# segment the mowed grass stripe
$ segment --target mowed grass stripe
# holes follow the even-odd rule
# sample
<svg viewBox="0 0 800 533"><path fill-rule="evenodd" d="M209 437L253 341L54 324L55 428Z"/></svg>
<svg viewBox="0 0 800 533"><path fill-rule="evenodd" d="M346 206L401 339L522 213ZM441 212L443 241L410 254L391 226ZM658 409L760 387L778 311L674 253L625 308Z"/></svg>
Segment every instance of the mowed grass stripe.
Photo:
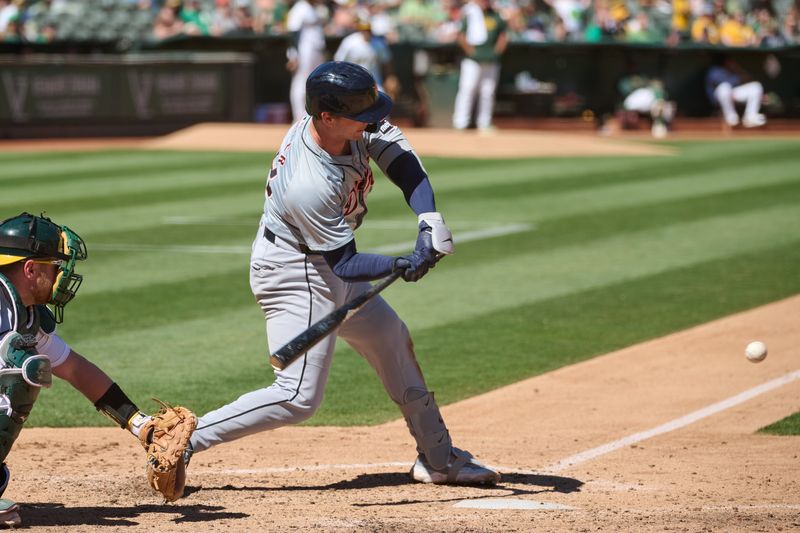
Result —
<svg viewBox="0 0 800 533"><path fill-rule="evenodd" d="M234 164L230 163L192 167L170 171L159 170L159 180L142 179L146 176L152 176L152 169L132 170L125 173L110 171L103 180L80 180L55 183L43 183L33 182L24 186L3 187L4 193L0 201L0 210L35 197L57 201L60 209L66 213L80 209L92 209L97 206L112 205L134 205L163 198L188 197L219 194L219 190L237 191L248 190L263 190L263 176L267 173L258 167L244 163Z"/></svg>
<svg viewBox="0 0 800 533"><path fill-rule="evenodd" d="M0 164L3 164L3 172L0 176L0 182L4 186L24 187L34 184L53 184L86 182L90 184L118 176L139 175L142 180L157 182L163 173L196 168L224 168L228 166L245 164L268 167L271 159L264 160L256 154L209 152L170 152L131 150L133 151L107 151L72 153L29 153L21 154L13 161L6 161L0 154Z"/></svg>
<svg viewBox="0 0 800 533"><path fill-rule="evenodd" d="M515 186L526 187L530 192L547 193L607 185L612 183L641 182L673 177L677 175L703 175L723 169L738 169L766 162L787 162L796 161L800 142L796 141L756 141L740 143L692 143L680 143L680 156L660 156L613 158L565 159L539 159L509 163L505 161L484 162L464 160L425 158L424 162L437 191L447 191L449 197L476 190L489 197L495 196L494 188L498 188L497 194L507 197L515 194ZM487 195L485 189L489 189L492 193Z"/></svg>
<svg viewBox="0 0 800 533"><path fill-rule="evenodd" d="M704 174L676 171L658 179L636 180L589 181L581 188L553 188L547 191L537 187L537 183L520 183L510 186L489 184L444 195L437 199L437 205L452 218L464 217L463 213L480 204L482 212L491 217L495 214L501 214L513 223L532 216L540 220L547 217L562 216L595 210L602 210L612 206L629 206L647 202L660 202L668 199L689 198L694 196L736 190L759 185L782 183L800 183L796 165L800 158L796 158L794 162L778 161L753 162L749 166L727 167L722 163L717 170ZM388 216L395 216L402 211L402 206L385 202L370 208Z"/></svg>
<svg viewBox="0 0 800 533"><path fill-rule="evenodd" d="M421 322L411 328L416 350L429 384L442 405L569 364L800 292L800 277L796 276L796 265L800 263L800 241L785 246L734 255L615 284L519 305L508 305L499 310L485 307L482 312L433 327ZM271 384L272 376L267 359L262 317L257 305L251 301L247 309L235 309L142 329L117 326L114 337L86 337L72 344L107 370L142 407L151 408L148 399L155 394L205 413L250 390ZM356 425L380 423L400 416L395 405L388 399L372 369L340 341L328 383L326 401L309 425ZM34 426L109 425L82 396L58 379L52 389L42 393L29 423ZM431 317L430 307L418 303L413 312ZM414 290L408 285L388 298L394 306L400 292ZM483 299L494 297L489 291Z"/></svg>
<svg viewBox="0 0 800 533"><path fill-rule="evenodd" d="M489 257L507 257L539 250L549 253L560 248L586 242L591 242L621 234L666 226L677 220L684 223L721 215L733 215L772 206L800 205L800 187L792 183L750 188L727 193L612 210L549 220L537 224L536 229L524 234L517 234L461 244L457 248L459 262L480 262ZM80 265L87 281L82 289L82 295L101 293L108 290L125 289L210 275L221 275L246 268L249 254L248 250L257 226L258 215L253 215L252 227L229 225L207 226L165 226L156 231L148 229L108 235L116 242L128 242L170 246L181 244L240 246L244 253L196 254L181 254L169 252L113 252L92 250L90 243L91 260ZM370 245L386 244L387 234L399 242L410 234L406 231L370 231L370 223L358 232L359 248L368 252ZM109 278L103 272L125 272L124 276ZM452 226L458 238L458 226Z"/></svg>
<svg viewBox="0 0 800 533"><path fill-rule="evenodd" d="M468 316L577 292L740 253L745 250L768 248L797 240L798 235L784 230L798 219L796 206L780 206L736 215L720 216L695 221L612 235L607 238L553 249L544 254L538 250L510 255L501 255L499 259L461 260L458 255L446 259L425 281L424 286L394 287L387 289L410 326L422 327L442 324ZM238 307L252 300L247 282L246 265L243 261L231 266L236 270L200 276L188 267L171 270L181 274L178 280L159 283L152 279L149 285L84 294L73 305L75 319L69 318L76 338L114 334L93 320L92 314L125 316L127 327L145 329L166 322L178 321L200 316L212 309L217 312ZM434 316L421 316L415 312L419 305L438 310Z"/></svg>
<svg viewBox="0 0 800 533"><path fill-rule="evenodd" d="M796 183L781 183L774 185L767 185L696 197L625 207L537 221L535 229L526 235L510 235L467 246L457 246L459 260L469 261L538 250L549 252L557 248L606 238L617 234L666 226L676 221L687 222L701 220L711 216L732 215L772 207L796 205L800 210L800 186Z"/></svg>
<svg viewBox="0 0 800 533"><path fill-rule="evenodd" d="M674 178L653 182L610 185L585 191L572 191L540 196L522 185L513 198L492 200L492 187L480 189L463 198L453 198L449 195L439 196L442 209L452 219L474 217L474 202L481 202L487 214L482 220L503 223L525 221L540 221L546 217L570 215L590 210L602 210L612 206L635 205L647 201L661 201L671 198L690 198L699 194L741 189L753 183L767 184L774 183L795 182L799 179L792 165L778 163L765 163L749 171L723 172L711 178L696 176L684 177L677 173ZM260 195L251 194L257 185L251 184L243 187L210 185L185 192L182 188L161 191L157 194L150 195L145 192L131 197L112 195L110 199L97 198L90 202L75 201L70 213L65 213L60 201L52 200L53 205L47 210L53 215L69 214L71 227L81 228L88 234L94 233L92 227L87 225L91 219L110 232L127 229L143 228L142 233L156 235L149 228L160 224L162 219L172 216L194 216L198 214L240 217L258 212L262 203ZM384 180L377 189L389 192L371 200L371 212L388 217L410 216L408 208L398 197L400 191ZM105 208L113 204L115 211L127 208L137 209L139 217L128 211L110 212ZM94 216L82 216L82 212L94 207L99 211ZM101 234L99 238L111 243L117 242L114 236ZM33 197L28 201L30 205L36 204L39 198ZM194 232L195 238L202 238L203 232ZM175 203L175 197L183 197L183 201ZM159 202L166 204L162 207L153 204Z"/></svg>
<svg viewBox="0 0 800 533"><path fill-rule="evenodd" d="M492 258L486 256L479 262L473 257L461 260L458 253L442 261L426 281L425 290L394 286L386 289L402 310L410 314L408 321L416 326L444 324L454 317L481 313L592 289L734 255L744 252L780 246L798 239L798 233L786 228L797 227L798 211L797 206L779 206L742 214L720 216L610 236L606 238L558 248L548 252L537 250ZM427 309L437 309L435 314L420 316L412 311L421 307Z"/></svg>

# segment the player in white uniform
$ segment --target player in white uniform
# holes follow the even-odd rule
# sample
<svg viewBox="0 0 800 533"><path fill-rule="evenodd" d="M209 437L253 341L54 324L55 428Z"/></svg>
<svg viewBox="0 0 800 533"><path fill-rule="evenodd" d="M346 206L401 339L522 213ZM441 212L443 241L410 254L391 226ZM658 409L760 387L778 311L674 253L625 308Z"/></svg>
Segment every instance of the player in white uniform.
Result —
<svg viewBox="0 0 800 533"><path fill-rule="evenodd" d="M83 278L74 271L76 262L86 258L86 249L83 240L65 226L58 226L47 218L23 213L0 222L0 462L0 496L9 483L9 471L4 462L31 411L41 388L50 386L52 374L64 379L121 427L138 437L143 426L149 419L102 370L70 348L56 333L56 324L62 320L64 306L74 297ZM15 526L21 522L17 505L10 500L0 498L0 525ZM55 313L51 312L45 304L52 304Z"/></svg>
<svg viewBox="0 0 800 533"><path fill-rule="evenodd" d="M305 81L310 73L324 61L325 46L324 23L324 18L323 14L326 8L317 0L300 0L292 6L287 16L287 29L292 43L287 51L287 67L293 74L290 90L290 100L294 122L305 116Z"/></svg>
<svg viewBox="0 0 800 533"><path fill-rule="evenodd" d="M440 214L436 212L433 193L423 166L400 130L384 120L393 105L391 99L377 89L375 81L365 68L346 62L328 62L313 71L306 84L308 116L290 128L272 165L267 183L265 208L252 249L250 280L253 293L265 313L269 348L272 353L324 316L370 287L368 280L379 279L401 268L406 281L418 281L442 254L453 253L452 237ZM418 457L410 472L414 480L431 483L495 484L500 475L453 446L432 393L427 388L414 353L408 329L385 300L377 296L342 325L336 333L368 361L376 371L391 399L398 404L417 443ZM283 370L275 370L275 382L269 387L244 394L239 399L201 417L190 443L195 452L257 432L300 422L312 416L321 403L337 337L332 334ZM367 196L374 182L369 163L371 158L401 190L420 223L415 250L407 256L395 257L357 252L354 233L367 213Z"/></svg>

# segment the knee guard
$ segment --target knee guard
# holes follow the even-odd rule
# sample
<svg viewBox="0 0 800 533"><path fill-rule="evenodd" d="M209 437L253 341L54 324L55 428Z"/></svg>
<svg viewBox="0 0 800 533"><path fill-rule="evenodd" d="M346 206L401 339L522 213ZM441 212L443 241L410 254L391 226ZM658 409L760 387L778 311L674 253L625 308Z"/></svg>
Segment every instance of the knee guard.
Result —
<svg viewBox="0 0 800 533"><path fill-rule="evenodd" d="M33 354L35 338L28 335L23 336L16 332L9 332L0 341L0 401L0 462L5 459L28 417L37 398L41 387L50 387L52 380L50 361L47 356Z"/></svg>
<svg viewBox="0 0 800 533"><path fill-rule="evenodd" d="M450 458L452 443L447 429L444 423L432 392L413 389L414 392L422 393L421 397L402 404L400 408L404 416L411 434L416 441L418 453L423 454L433 468L439 470L446 468Z"/></svg>

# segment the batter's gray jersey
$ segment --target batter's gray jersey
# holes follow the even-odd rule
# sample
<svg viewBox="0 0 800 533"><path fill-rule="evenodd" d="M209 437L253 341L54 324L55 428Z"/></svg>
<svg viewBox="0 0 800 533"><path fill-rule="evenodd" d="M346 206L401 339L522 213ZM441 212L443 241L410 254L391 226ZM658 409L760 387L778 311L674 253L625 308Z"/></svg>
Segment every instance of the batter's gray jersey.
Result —
<svg viewBox="0 0 800 533"><path fill-rule="evenodd" d="M391 163L400 155L413 150L400 129L388 122L383 122L376 133L365 132L360 140L351 142L351 155L332 156L317 145L310 133L311 117L307 116L292 127L284 138L280 149L273 161L265 191L266 198L262 223L278 236L288 241L306 245L310 250L327 251L339 248L354 238L354 232L367 212L367 197L375 181L370 166L370 159L374 159L384 174Z"/></svg>

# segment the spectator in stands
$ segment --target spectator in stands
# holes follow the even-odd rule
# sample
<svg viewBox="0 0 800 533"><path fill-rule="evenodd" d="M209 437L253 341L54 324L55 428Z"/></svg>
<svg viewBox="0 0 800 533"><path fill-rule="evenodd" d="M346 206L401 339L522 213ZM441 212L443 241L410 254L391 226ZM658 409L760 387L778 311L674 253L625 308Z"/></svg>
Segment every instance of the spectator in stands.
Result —
<svg viewBox="0 0 800 533"><path fill-rule="evenodd" d="M8 25L14 20L18 19L19 15L19 10L16 2L8 0L0 0L0 35L6 35L8 32Z"/></svg>
<svg viewBox="0 0 800 533"><path fill-rule="evenodd" d="M447 19L437 25L431 33L431 37L435 42L444 43L452 43L456 42L458 34L461 28L461 4L456 0L442 0L441 4L447 15Z"/></svg>
<svg viewBox="0 0 800 533"><path fill-rule="evenodd" d="M562 21L565 34L563 40L578 41L583 37L584 25L583 21L584 13L591 5L591 0L544 0L553 10Z"/></svg>
<svg viewBox="0 0 800 533"><path fill-rule="evenodd" d="M243 4L237 4L234 9L234 19L236 23L236 27L232 32L239 35L253 34L253 18L249 5Z"/></svg>
<svg viewBox="0 0 800 533"><path fill-rule="evenodd" d="M508 43L508 38L505 21L492 9L491 0L475 0L466 4L462 10L463 24L458 37L458 43L465 55L461 62L459 85L455 102L453 125L458 130L466 129L469 125L476 96L478 100L476 126L483 131L491 131L496 88L500 72L500 58L505 51Z"/></svg>
<svg viewBox="0 0 800 533"><path fill-rule="evenodd" d="M367 0L367 6L368 14L365 18L370 21L372 32L374 37L382 39L388 44L397 42L399 37L394 19L389 12L390 8L396 7L391 4L388 0Z"/></svg>
<svg viewBox="0 0 800 533"><path fill-rule="evenodd" d="M585 40L588 42L601 42L610 40L620 33L620 27L612 16L608 5L604 0L600 0L593 3L593 13L585 32Z"/></svg>
<svg viewBox="0 0 800 533"><path fill-rule="evenodd" d="M306 115L305 106L305 86L306 80L310 73L325 60L325 50L326 44L324 30L325 23L329 17L327 9L320 0L298 0L289 11L287 21L287 28L290 38L290 43L287 53L287 69L293 74L290 90L290 99L294 121L299 120Z"/></svg>
<svg viewBox="0 0 800 533"><path fill-rule="evenodd" d="M700 43L704 43L714 45L719 44L720 41L719 30L716 23L713 5L705 4L702 9L700 16L693 21L691 28L691 37L693 42Z"/></svg>
<svg viewBox="0 0 800 533"><path fill-rule="evenodd" d="M786 46L790 44L784 36L779 30L777 21L773 18L768 9L762 8L757 10L755 14L757 30L756 31L756 44L761 47L769 48Z"/></svg>
<svg viewBox="0 0 800 533"><path fill-rule="evenodd" d="M286 3L281 0L256 0L254 9L253 20L253 29L256 34L282 34L286 32L285 24L285 20L288 10Z"/></svg>
<svg viewBox="0 0 800 533"><path fill-rule="evenodd" d="M739 124L740 118L735 107L737 103L745 103L745 108L741 121L742 125L749 128L762 126L766 124L766 117L760 112L760 108L763 94L763 87L761 83L752 79L750 75L729 57L725 56L719 56L707 72L705 82L707 95L712 103L718 105L722 111L724 121L730 128Z"/></svg>
<svg viewBox="0 0 800 533"><path fill-rule="evenodd" d="M238 27L238 22L234 13L234 9L229 0L215 0L215 7L211 15L209 34L215 36L221 36L229 34L235 31Z"/></svg>
<svg viewBox="0 0 800 533"><path fill-rule="evenodd" d="M757 45L756 34L746 22L742 11L736 11L731 14L723 13L721 16L721 22L719 26L719 34L721 44L731 47L748 47Z"/></svg>
<svg viewBox="0 0 800 533"><path fill-rule="evenodd" d="M162 40L170 38L183 33L183 22L177 16L176 11L172 7L164 6L159 11L154 21L152 33L153 37L158 40Z"/></svg>
<svg viewBox="0 0 800 533"><path fill-rule="evenodd" d="M784 19L781 34L788 44L800 44L800 16L797 6L792 6L789 10Z"/></svg>
<svg viewBox="0 0 800 533"><path fill-rule="evenodd" d="M183 23L183 33L189 35L211 35L210 25L211 26L208 14L203 11L199 4L198 0L186 0L180 8L180 18ZM180 0L174 2L180 6Z"/></svg>
<svg viewBox="0 0 800 533"><path fill-rule="evenodd" d="M682 42L690 40L690 26L692 18L691 5L690 0L672 0L672 8L671 31L667 41L669 45L674 46Z"/></svg>
<svg viewBox="0 0 800 533"><path fill-rule="evenodd" d="M398 31L399 29L401 39L411 41L422 41L426 40L439 24L447 19L447 15L438 2L429 2L425 0L404 0L401 5L396 15L399 24Z"/></svg>
<svg viewBox="0 0 800 533"><path fill-rule="evenodd" d="M521 0L519 9L509 21L509 33L510 39L526 42L544 42L548 40L548 22L546 14L539 11L534 0Z"/></svg>
<svg viewBox="0 0 800 533"><path fill-rule="evenodd" d="M645 11L640 11L632 18L627 21L624 27L624 41L631 43L655 43L664 41L664 36L660 34L652 27L652 23L648 15Z"/></svg>
<svg viewBox="0 0 800 533"><path fill-rule="evenodd" d="M333 36L345 36L351 34L355 29L356 23L359 18L357 14L355 2L348 0L335 0L332 4L332 15L326 29L326 34Z"/></svg>

